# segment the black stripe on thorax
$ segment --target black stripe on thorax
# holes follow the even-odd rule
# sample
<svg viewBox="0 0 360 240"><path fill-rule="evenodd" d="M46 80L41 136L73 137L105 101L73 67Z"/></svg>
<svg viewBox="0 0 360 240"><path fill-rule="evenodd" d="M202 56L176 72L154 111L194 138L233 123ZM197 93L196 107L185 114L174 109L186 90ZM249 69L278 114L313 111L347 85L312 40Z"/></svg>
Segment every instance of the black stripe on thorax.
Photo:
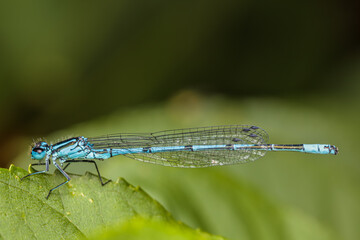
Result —
<svg viewBox="0 0 360 240"><path fill-rule="evenodd" d="M70 146L74 144L78 141L79 137L72 137L74 138L70 138L57 143L53 145L53 148L55 148L59 146L61 147L58 149L63 148Z"/></svg>

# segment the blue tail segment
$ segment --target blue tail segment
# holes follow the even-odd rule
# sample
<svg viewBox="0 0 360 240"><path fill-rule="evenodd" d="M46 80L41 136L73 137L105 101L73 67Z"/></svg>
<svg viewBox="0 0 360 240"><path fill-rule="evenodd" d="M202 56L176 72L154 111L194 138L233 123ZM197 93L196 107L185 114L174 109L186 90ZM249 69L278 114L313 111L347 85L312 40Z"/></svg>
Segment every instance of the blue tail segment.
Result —
<svg viewBox="0 0 360 240"><path fill-rule="evenodd" d="M67 181L50 190L49 194L57 188L70 181L69 177L61 167L63 163L83 162L90 162L95 164L102 185L104 185L96 164L93 160L104 160L119 155L123 155L127 157L142 161L166 166L177 167L195 168L215 166L244 163L253 161L264 156L267 151L288 151L321 154L331 154L335 155L339 152L335 146L326 144L268 144L268 134L262 129L256 126L248 125L230 125L226 126L218 126L170 130L144 134L113 134L97 137L87 138L82 136L72 138L50 145L45 142L40 142L36 143L31 152L32 159L43 162L45 158L46 170L38 172L41 173L49 171L49 164L53 163L67 179ZM26 176L32 176L34 173Z"/></svg>
<svg viewBox="0 0 360 240"><path fill-rule="evenodd" d="M304 152L308 153L325 154L330 154L337 155L338 153L338 148L333 145L323 144L303 144L304 146Z"/></svg>

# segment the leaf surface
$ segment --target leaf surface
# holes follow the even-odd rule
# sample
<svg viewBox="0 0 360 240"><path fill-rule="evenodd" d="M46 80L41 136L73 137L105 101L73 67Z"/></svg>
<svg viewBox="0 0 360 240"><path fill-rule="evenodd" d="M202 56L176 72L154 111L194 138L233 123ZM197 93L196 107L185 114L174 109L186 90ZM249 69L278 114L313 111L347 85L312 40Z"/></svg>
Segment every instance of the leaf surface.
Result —
<svg viewBox="0 0 360 240"><path fill-rule="evenodd" d="M45 197L50 189L65 180L61 173L57 171L53 174L39 174L20 180L24 176L28 174L25 170L12 166L8 169L0 169L0 239L77 239L85 237L96 229L124 222L135 217L140 217L179 225L160 204L138 187L134 187L121 178L104 186L101 185L97 176L87 173L83 176L71 175L71 181L53 192L47 201Z"/></svg>

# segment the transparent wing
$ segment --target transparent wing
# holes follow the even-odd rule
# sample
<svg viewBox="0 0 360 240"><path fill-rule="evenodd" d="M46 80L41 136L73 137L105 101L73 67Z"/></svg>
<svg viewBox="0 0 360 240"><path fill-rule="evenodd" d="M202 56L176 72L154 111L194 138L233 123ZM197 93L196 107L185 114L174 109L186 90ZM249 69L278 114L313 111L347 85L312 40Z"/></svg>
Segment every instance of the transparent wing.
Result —
<svg viewBox="0 0 360 240"><path fill-rule="evenodd" d="M114 134L87 139L92 144L94 149L113 148L133 148L140 147L145 148L154 147L177 146L202 145L244 144L266 144L268 140L268 134L262 129L258 127L249 125L231 125L227 126L217 126L198 128L194 128L171 130L164 131L146 134ZM177 167L203 167L241 163L253 161L265 155L266 151L247 149L249 150L216 150L194 151L180 151L162 152L146 153L126 154L125 156L142 161L161 165Z"/></svg>

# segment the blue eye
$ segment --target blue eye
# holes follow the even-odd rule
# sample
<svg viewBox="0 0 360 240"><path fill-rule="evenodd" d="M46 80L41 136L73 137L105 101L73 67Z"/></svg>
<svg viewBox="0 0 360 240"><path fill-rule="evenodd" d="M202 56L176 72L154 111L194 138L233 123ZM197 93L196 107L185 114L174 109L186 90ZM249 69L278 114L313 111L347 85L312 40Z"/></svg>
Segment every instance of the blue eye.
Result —
<svg viewBox="0 0 360 240"><path fill-rule="evenodd" d="M48 146L45 142L40 142L36 143L31 152L31 155L32 159L40 160L44 158L45 157Z"/></svg>

